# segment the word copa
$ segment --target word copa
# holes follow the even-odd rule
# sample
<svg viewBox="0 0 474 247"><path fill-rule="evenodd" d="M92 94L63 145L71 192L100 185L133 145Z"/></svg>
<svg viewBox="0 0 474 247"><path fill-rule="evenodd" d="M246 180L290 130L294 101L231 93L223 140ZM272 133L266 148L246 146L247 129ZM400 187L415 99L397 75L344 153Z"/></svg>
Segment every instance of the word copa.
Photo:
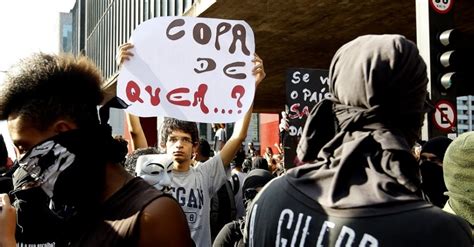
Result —
<svg viewBox="0 0 474 247"><path fill-rule="evenodd" d="M232 30L232 41L229 46L228 52L233 55L237 50L237 44L240 43L241 52L250 57L250 51L247 46L246 41L247 33L244 25L240 24L236 24L233 26L229 23L225 22L221 22L216 26L215 35L215 39L213 43L216 50L221 50L222 36ZM205 23L196 23L193 27L192 35L195 42L201 45L208 45L211 41L213 34L212 29ZM181 28L186 24L185 19L176 19L169 24L166 30L166 35L171 41L176 41L182 38L186 35L186 31ZM233 79L246 79L247 75L244 73L239 73L237 68L242 68L247 64L243 61L238 61L227 64L222 70L226 76ZM200 57L196 59L198 65L194 68L194 72L198 74L215 70L217 67L216 62L211 58L204 58Z"/></svg>
<svg viewBox="0 0 474 247"><path fill-rule="evenodd" d="M186 87L182 87L176 88L167 92L165 97L168 102L173 105L188 107L190 106L195 107L199 105L201 111L205 114L209 114L209 108L205 102L205 97L208 90L207 84L200 84L195 92L193 94L190 89ZM130 80L127 84L125 89L127 98L132 103L138 102L141 103L146 104L142 97L142 89L139 84L132 80ZM149 85L144 87L145 92L148 93L149 103L153 106L158 106L161 102L160 94L162 89L158 87L154 88ZM245 87L238 85L232 89L230 97L237 99L237 107L241 108L242 106L241 99L245 93ZM190 94L192 94L192 101L188 99ZM217 108L214 108L214 112L217 113ZM232 114L231 109L227 113ZM237 113L241 113L240 109Z"/></svg>
<svg viewBox="0 0 474 247"><path fill-rule="evenodd" d="M238 40L240 43L242 53L248 56L251 54L246 44L246 36L247 36L245 27L241 24L236 24L232 27L231 23L224 22L220 22L216 27L215 34L216 32L215 38L214 45L217 51L221 49L220 42L220 37L232 29L232 36L233 38L228 50L231 54L235 53ZM195 42L202 45L206 45L210 42L213 33L210 27L205 23L196 23L193 28L193 38ZM166 35L169 39L174 41L180 39L185 36L186 32L179 28L185 25L185 19L176 19L171 22L168 26L166 31ZM175 32L175 29L180 30Z"/></svg>

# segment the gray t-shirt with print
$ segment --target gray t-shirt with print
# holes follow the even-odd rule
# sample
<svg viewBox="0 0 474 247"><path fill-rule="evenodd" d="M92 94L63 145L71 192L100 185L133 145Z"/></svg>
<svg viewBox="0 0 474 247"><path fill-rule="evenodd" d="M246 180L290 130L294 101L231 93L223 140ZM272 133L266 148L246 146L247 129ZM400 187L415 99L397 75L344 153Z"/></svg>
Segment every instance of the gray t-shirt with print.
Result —
<svg viewBox="0 0 474 247"><path fill-rule="evenodd" d="M182 208L186 216L191 233L191 237L197 246L211 246L210 219L210 201L213 196L225 182L230 173L229 168L225 169L220 155L217 155L207 161L189 169L187 172L179 172L173 171L172 190L172 195L178 202Z"/></svg>

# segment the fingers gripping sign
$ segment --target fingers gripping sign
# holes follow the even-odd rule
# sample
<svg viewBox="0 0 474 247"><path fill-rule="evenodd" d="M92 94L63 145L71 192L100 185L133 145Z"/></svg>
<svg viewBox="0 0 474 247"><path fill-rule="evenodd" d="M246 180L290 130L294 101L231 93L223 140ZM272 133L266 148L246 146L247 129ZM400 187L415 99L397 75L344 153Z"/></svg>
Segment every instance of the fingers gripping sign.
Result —
<svg viewBox="0 0 474 247"><path fill-rule="evenodd" d="M254 62L255 66L252 71L254 76L256 77L256 86L258 86L262 80L266 77L266 74L264 70L263 61L255 52L255 56L253 60L252 61Z"/></svg>
<svg viewBox="0 0 474 247"><path fill-rule="evenodd" d="M126 61L130 60L131 57L133 57L133 54L131 50L134 47L133 44L129 43L124 43L118 47L118 53L117 51L116 61L119 66L120 66Z"/></svg>

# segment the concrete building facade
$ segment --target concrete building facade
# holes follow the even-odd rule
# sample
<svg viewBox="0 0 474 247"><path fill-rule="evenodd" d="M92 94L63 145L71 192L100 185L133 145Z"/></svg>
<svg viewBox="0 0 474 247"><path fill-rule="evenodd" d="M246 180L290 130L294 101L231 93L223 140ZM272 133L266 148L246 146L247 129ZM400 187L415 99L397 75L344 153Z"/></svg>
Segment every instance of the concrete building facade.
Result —
<svg viewBox="0 0 474 247"><path fill-rule="evenodd" d="M457 97L457 120L458 118L457 130L458 134L461 134L465 132L472 131L473 131L474 121L474 96L471 95L467 96Z"/></svg>
<svg viewBox="0 0 474 247"><path fill-rule="evenodd" d="M60 13L59 26L59 51L62 52L67 53L72 52L72 21L72 14L70 13Z"/></svg>

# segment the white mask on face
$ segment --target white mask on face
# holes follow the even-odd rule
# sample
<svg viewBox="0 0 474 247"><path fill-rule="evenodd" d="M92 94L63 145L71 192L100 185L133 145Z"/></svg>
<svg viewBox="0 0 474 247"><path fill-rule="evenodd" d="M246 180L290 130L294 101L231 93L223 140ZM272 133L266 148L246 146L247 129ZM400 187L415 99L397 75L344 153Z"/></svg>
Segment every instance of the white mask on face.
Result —
<svg viewBox="0 0 474 247"><path fill-rule="evenodd" d="M148 155L142 155L138 157L136 165L136 171L137 175L159 190L160 190L168 194L171 188L173 163L173 159L169 155L165 154L150 154Z"/></svg>

